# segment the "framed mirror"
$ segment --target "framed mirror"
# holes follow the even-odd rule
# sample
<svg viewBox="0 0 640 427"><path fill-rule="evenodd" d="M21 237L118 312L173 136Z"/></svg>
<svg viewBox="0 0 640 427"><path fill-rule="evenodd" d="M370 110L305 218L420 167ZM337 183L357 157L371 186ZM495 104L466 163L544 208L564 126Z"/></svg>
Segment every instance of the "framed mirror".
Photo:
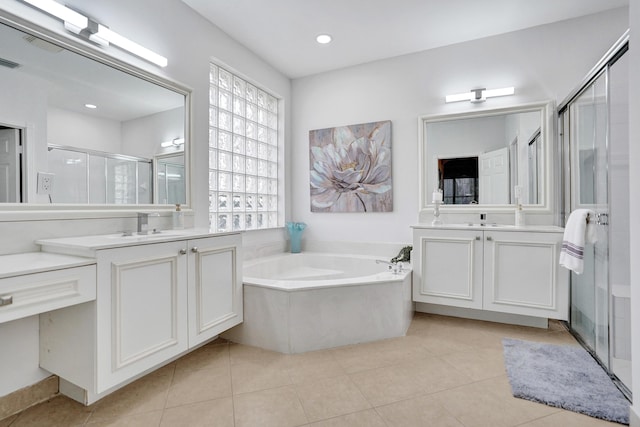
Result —
<svg viewBox="0 0 640 427"><path fill-rule="evenodd" d="M550 150L552 120L551 116L552 108L548 102L514 107L477 111L459 114L420 117L420 210L432 208L432 193L439 189L443 194L443 208L460 210L493 209L505 209L518 203L526 205L528 209L547 209L551 171Z"/></svg>
<svg viewBox="0 0 640 427"><path fill-rule="evenodd" d="M81 44L58 39L42 30L27 28L2 18L0 24L0 91L0 149L0 210L51 209L137 209L141 206L181 203L188 204L188 189L189 117L190 90L170 81L111 59L97 51L83 49ZM181 164L177 176L174 168L167 174L175 162ZM172 181L165 186L168 175ZM174 159L159 162L159 158Z"/></svg>

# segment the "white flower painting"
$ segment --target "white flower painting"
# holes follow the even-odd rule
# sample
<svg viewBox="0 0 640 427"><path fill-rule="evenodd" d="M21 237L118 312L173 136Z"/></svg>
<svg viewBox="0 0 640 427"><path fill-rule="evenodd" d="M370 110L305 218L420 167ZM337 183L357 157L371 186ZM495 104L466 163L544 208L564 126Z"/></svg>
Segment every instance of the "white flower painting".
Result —
<svg viewBox="0 0 640 427"><path fill-rule="evenodd" d="M391 121L378 122L323 129L309 131L310 145L310 176L311 212L392 212L391 140Z"/></svg>

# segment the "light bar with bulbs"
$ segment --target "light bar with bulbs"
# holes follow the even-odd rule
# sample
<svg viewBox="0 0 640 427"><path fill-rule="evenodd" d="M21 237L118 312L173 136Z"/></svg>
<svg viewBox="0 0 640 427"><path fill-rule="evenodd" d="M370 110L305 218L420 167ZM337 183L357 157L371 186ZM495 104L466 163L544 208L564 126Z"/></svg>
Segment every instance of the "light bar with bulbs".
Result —
<svg viewBox="0 0 640 427"><path fill-rule="evenodd" d="M60 19L64 22L65 29L78 35L86 37L93 42L103 46L108 46L110 43L124 50L161 67L167 67L168 61L166 58L122 36L103 25L95 22L81 14L53 0L23 0L27 3L43 11Z"/></svg>
<svg viewBox="0 0 640 427"><path fill-rule="evenodd" d="M515 91L514 87L504 87L506 88L492 89L487 89L483 88L477 89L473 89L468 92L457 94L447 95L445 99L447 103L463 101L469 101L473 103L484 102L487 98L494 97L513 95Z"/></svg>

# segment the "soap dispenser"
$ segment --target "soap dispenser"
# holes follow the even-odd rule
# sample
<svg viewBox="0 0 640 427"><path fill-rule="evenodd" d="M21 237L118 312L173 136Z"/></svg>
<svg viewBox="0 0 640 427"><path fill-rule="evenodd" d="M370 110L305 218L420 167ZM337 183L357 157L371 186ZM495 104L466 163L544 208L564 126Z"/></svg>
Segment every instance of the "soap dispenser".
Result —
<svg viewBox="0 0 640 427"><path fill-rule="evenodd" d="M181 209L181 205L180 204L176 204L176 209L173 213L173 229L183 229L184 227L184 213Z"/></svg>

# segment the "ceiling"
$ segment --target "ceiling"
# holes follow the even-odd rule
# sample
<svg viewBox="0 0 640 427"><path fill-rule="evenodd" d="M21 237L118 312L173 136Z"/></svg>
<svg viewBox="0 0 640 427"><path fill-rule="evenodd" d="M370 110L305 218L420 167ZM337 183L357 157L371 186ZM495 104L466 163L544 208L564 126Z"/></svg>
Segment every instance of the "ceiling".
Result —
<svg viewBox="0 0 640 427"><path fill-rule="evenodd" d="M363 63L435 48L582 16L629 5L627 0L385 0L181 0L200 14L290 78L297 78ZM314 39L320 33L329 33L334 41L328 45L319 45Z"/></svg>

